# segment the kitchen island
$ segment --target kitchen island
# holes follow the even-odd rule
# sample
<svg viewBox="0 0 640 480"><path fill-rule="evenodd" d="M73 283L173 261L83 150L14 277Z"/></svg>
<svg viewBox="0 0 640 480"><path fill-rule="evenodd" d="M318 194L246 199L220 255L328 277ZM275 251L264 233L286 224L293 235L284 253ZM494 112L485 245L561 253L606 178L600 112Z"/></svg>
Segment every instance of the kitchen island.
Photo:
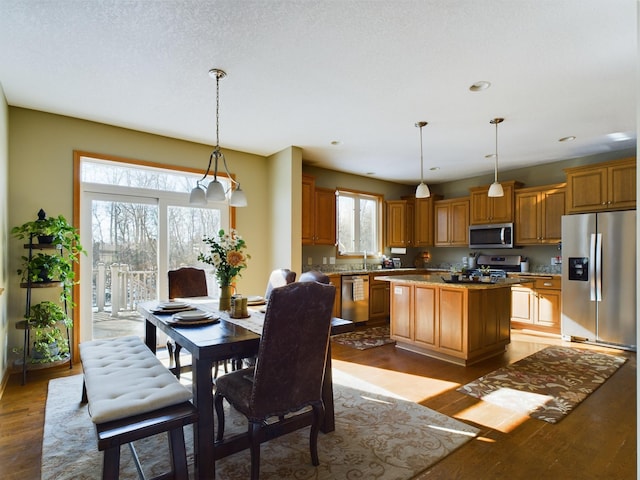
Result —
<svg viewBox="0 0 640 480"><path fill-rule="evenodd" d="M377 280L390 281L390 324L391 336L396 342L397 347L457 364L466 366L502 353L510 342L511 286L522 283L523 279L501 279L494 283L464 281L450 284L439 275L397 275L377 277Z"/></svg>

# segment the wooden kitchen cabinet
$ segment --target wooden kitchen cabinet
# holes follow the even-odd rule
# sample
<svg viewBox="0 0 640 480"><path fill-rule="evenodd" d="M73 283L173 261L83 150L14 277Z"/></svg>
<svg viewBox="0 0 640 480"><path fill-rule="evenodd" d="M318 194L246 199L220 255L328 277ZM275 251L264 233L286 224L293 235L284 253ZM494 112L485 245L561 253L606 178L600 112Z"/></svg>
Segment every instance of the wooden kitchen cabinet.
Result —
<svg viewBox="0 0 640 480"><path fill-rule="evenodd" d="M333 274L328 276L331 284L335 287L336 291L335 295L333 311L333 316L341 318L342 317L341 308L341 275L337 274Z"/></svg>
<svg viewBox="0 0 640 480"><path fill-rule="evenodd" d="M514 224L516 245L527 245L554 244L561 241L561 219L565 209L565 184L558 184L549 186L518 189L515 193L515 219Z"/></svg>
<svg viewBox="0 0 640 480"><path fill-rule="evenodd" d="M434 202L434 246L460 246L464 247L468 246L469 208L469 198L454 198L456 199L440 200Z"/></svg>
<svg viewBox="0 0 640 480"><path fill-rule="evenodd" d="M400 200L391 200L386 202L387 208L386 224L387 238L387 247L419 247L432 246L434 241L434 202L442 197L438 195L433 195L427 198L406 197Z"/></svg>
<svg viewBox="0 0 640 480"><path fill-rule="evenodd" d="M561 324L561 277L540 275L542 276L527 276L528 281L533 279L533 283L524 283L519 286L512 287L511 311L511 321L515 327L531 329L551 333L560 334Z"/></svg>
<svg viewBox="0 0 640 480"><path fill-rule="evenodd" d="M413 205L408 206L409 200L390 200L386 202L386 242L388 247L407 247L412 246L413 236Z"/></svg>
<svg viewBox="0 0 640 480"><path fill-rule="evenodd" d="M510 339L510 288L467 289L429 284L406 283L393 281L391 287L391 337L397 341L397 347L462 365L469 365L503 352Z"/></svg>
<svg viewBox="0 0 640 480"><path fill-rule="evenodd" d="M443 197L436 195L432 195L427 198L416 198L414 202L414 215L413 246L419 247L434 246L434 206L436 201Z"/></svg>
<svg viewBox="0 0 640 480"><path fill-rule="evenodd" d="M482 224L509 223L514 221L514 197L515 189L522 186L521 182L511 181L501 183L504 193L504 197L488 197L489 186L475 187L470 189L470 225Z"/></svg>
<svg viewBox="0 0 640 480"><path fill-rule="evenodd" d="M636 209L636 158L628 158L619 160L580 167L568 168L564 170L567 176L566 214L595 212L609 210Z"/></svg>
<svg viewBox="0 0 640 480"><path fill-rule="evenodd" d="M335 245L336 241L336 208L335 191L331 189L316 187L314 177L306 175L302 175L302 245Z"/></svg>

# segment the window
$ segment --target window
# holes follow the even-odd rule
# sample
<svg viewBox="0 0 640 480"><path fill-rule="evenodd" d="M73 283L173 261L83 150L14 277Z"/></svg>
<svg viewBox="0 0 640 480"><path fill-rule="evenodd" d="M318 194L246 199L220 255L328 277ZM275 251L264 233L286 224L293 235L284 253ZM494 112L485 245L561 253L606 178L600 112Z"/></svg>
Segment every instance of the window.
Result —
<svg viewBox="0 0 640 480"><path fill-rule="evenodd" d="M381 224L381 213L382 197L375 194L362 193L345 190L338 190L337 195L338 213L337 217L338 245L338 253L343 256L354 255L360 255L364 252L376 253L382 251Z"/></svg>

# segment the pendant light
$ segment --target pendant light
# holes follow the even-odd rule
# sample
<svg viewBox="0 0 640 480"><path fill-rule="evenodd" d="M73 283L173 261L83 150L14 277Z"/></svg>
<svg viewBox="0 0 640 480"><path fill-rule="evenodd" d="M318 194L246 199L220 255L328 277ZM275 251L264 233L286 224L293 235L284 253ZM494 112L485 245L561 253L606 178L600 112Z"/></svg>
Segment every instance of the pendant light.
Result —
<svg viewBox="0 0 640 480"><path fill-rule="evenodd" d="M420 129L420 176L421 180L420 184L416 187L416 198L426 198L430 197L430 191L428 187L424 182L423 177L423 151L422 132L422 128L429 123L421 120L414 125Z"/></svg>
<svg viewBox="0 0 640 480"><path fill-rule="evenodd" d="M226 72L220 69L214 68L209 71L209 75L216 80L216 145L210 156L206 172L202 178L197 183L190 193L189 203L193 205L206 205L208 200L215 201L226 201L228 196L230 206L237 207L242 207L247 206L247 201L245 193L242 190L239 182L234 179L229 172L224 154L221 152L219 142L219 81L226 76ZM225 191L223 184L217 179L218 173L218 160L222 160L224 168L231 183L230 187ZM205 190L203 183L211 170L211 165L213 160L215 160L213 173L214 177Z"/></svg>
<svg viewBox="0 0 640 480"><path fill-rule="evenodd" d="M504 121L504 118L495 118L491 120L490 119L490 123L495 125L496 129L495 138L495 158L494 179L494 183L491 184L488 193L488 197L503 197L504 195L502 185L498 181L498 124Z"/></svg>

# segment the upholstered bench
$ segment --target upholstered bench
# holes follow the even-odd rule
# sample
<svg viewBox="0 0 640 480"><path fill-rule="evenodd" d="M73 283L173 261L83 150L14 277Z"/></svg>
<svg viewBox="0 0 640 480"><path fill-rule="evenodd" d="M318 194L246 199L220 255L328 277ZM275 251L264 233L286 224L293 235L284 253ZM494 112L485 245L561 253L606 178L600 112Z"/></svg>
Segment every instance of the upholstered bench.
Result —
<svg viewBox="0 0 640 480"><path fill-rule="evenodd" d="M188 479L186 455L183 427L197 421L197 411L190 401L192 394L157 358L142 341L139 337L131 336L119 338L83 342L79 345L84 374L82 401L87 402L91 419L95 423L99 450L104 451L103 470L103 479L117 479L119 475L120 448L121 444L130 444L136 466L141 467L131 442L163 432L168 432L173 479Z"/></svg>

